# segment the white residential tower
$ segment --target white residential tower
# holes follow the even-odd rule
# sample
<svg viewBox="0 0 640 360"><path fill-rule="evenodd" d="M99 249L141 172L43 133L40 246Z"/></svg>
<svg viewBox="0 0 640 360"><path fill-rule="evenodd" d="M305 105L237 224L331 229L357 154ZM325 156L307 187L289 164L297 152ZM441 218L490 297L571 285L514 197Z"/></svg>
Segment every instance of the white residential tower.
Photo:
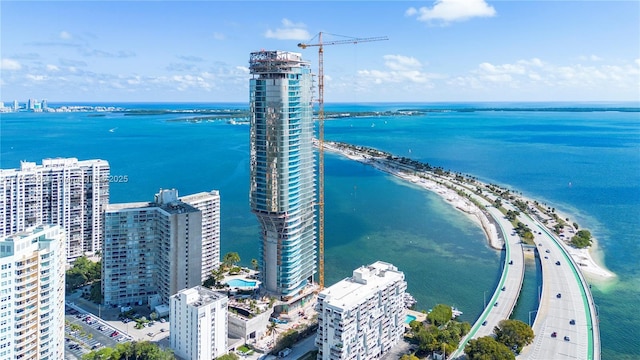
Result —
<svg viewBox="0 0 640 360"><path fill-rule="evenodd" d="M45 225L27 229L12 235L0 238L0 359L25 359L56 360L64 358L64 325L65 265L66 261L65 244L65 232L59 225Z"/></svg>
<svg viewBox="0 0 640 360"><path fill-rule="evenodd" d="M402 339L404 332L405 309L404 304L404 296L407 285L404 279L404 274L391 264L379 261L367 266L361 267L353 271L353 276L345 279L323 290L319 295L316 307L318 314L318 329L316 343L319 350L318 360L359 360L380 358Z"/></svg>

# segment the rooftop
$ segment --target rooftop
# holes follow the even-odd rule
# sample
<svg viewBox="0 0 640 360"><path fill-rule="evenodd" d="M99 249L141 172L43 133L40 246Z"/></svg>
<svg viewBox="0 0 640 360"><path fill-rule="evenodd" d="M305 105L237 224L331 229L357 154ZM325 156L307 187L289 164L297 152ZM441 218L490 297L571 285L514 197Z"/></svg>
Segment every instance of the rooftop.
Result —
<svg viewBox="0 0 640 360"><path fill-rule="evenodd" d="M326 305L338 308L349 308L362 302L362 301L390 284L400 281L404 281L404 274L391 264L379 261L370 265L361 267L353 271L353 276L349 278L344 279L321 292L319 297L324 297L324 301Z"/></svg>

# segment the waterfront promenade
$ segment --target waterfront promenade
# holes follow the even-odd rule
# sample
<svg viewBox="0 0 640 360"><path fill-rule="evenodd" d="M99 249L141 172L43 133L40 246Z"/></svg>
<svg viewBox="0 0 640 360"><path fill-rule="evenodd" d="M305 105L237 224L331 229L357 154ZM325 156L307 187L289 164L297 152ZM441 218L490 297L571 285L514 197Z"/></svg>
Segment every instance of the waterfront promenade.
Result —
<svg viewBox="0 0 640 360"><path fill-rule="evenodd" d="M518 215L517 219L531 229L542 270L542 285L537 313L533 327L535 338L532 344L524 348L518 358L525 359L548 359L565 358L595 360L600 360L599 329L596 310L589 287L568 246L550 230L551 223L543 224L530 215L536 211L527 211ZM438 174L418 168L404 159L400 162L381 152L376 153L375 149L355 148L347 145L330 143L324 147L329 151L335 151L351 159L367 164L439 194L473 219L485 217L490 218L479 221L485 232L492 247L497 248L500 243L504 244L505 254L500 279L484 310L451 358L462 358L465 344L472 339L493 334L493 329L499 321L510 317L520 294L524 271L524 255L519 236L512 232L513 226L497 208L490 203L498 197L494 194L476 193L477 189L488 187L474 179L472 184L457 175L442 171ZM504 210L516 210L513 204L506 199L501 199ZM487 222L497 225L500 236L494 236ZM584 267L595 267L595 261L579 262ZM471 210L467 199L473 200L476 210ZM606 272L596 266L592 273Z"/></svg>

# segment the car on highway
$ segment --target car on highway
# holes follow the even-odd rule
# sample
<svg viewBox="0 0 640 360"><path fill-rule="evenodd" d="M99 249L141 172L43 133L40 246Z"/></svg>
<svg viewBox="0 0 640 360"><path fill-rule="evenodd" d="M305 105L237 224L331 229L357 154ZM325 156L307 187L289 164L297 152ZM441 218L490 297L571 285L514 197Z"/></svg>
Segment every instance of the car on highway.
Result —
<svg viewBox="0 0 640 360"><path fill-rule="evenodd" d="M565 336L564 339L566 341L570 341L570 337L569 336Z"/></svg>
<svg viewBox="0 0 640 360"><path fill-rule="evenodd" d="M552 332L551 336L552 338L556 338L557 336L557 332L553 331L555 332Z"/></svg>
<svg viewBox="0 0 640 360"><path fill-rule="evenodd" d="M483 324L481 325L486 326L487 322L486 320L481 323Z"/></svg>
<svg viewBox="0 0 640 360"><path fill-rule="evenodd" d="M499 304L498 303L499 302L494 303L494 307L495 307Z"/></svg>
<svg viewBox="0 0 640 360"><path fill-rule="evenodd" d="M555 296L558 298L561 298L561 293L559 293Z"/></svg>
<svg viewBox="0 0 640 360"><path fill-rule="evenodd" d="M556 265L560 265L560 261L556 261L555 265L556 263Z"/></svg>
<svg viewBox="0 0 640 360"><path fill-rule="evenodd" d="M503 291L507 290L506 289L506 286L505 286L500 289Z"/></svg>
<svg viewBox="0 0 640 360"><path fill-rule="evenodd" d="M571 319L570 321L570 325L575 325L576 321L575 323L575 319Z"/></svg>
<svg viewBox="0 0 640 360"><path fill-rule="evenodd" d="M546 253L550 253L550 250L548 249L545 250Z"/></svg>

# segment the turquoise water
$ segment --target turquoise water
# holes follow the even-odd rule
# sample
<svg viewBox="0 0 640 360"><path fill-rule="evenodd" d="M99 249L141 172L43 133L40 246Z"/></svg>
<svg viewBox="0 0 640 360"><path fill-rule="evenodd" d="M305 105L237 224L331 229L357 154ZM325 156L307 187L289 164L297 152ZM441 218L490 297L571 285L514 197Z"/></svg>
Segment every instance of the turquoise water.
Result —
<svg viewBox="0 0 640 360"><path fill-rule="evenodd" d="M230 287L255 287L257 282L253 281L249 281L241 279L233 279L226 282Z"/></svg>
<svg viewBox="0 0 640 360"><path fill-rule="evenodd" d="M416 317L412 315L406 315L405 322L407 324L411 323L412 321L416 320Z"/></svg>
<svg viewBox="0 0 640 360"><path fill-rule="evenodd" d="M570 214L581 226L590 230L597 238L607 267L619 275L615 283L604 286L595 284L592 290L600 311L602 358L637 359L640 355L640 313L635 309L640 302L640 229L640 117L638 112L597 111L583 112L477 110L491 106L520 107L532 104L342 104L326 106L329 111L379 110L421 107L458 109L476 107L474 111L429 113L421 116L374 117L352 118L326 121L326 139L374 147L477 177L482 181L504 185ZM258 256L259 227L248 206L249 127L215 122L190 123L165 121L189 117L185 115L127 116L111 114L93 118L84 113L0 114L0 168L16 168L21 160L40 161L45 157L103 158L110 162L112 175L128 175L128 182L111 185L111 202L150 201L159 188L177 188L181 194L220 189L222 253L237 251L246 267ZM460 319L473 322L483 309L483 293L493 291L499 276L501 253L489 248L480 229L438 196L363 165L332 154L326 154L325 198L326 284L330 284L351 275L354 268L380 260L391 262L405 273L409 291L418 300L417 309L428 309L439 303L453 304L465 313ZM536 268L528 265L522 297L514 316L525 322L536 305L537 289ZM131 108L247 108L247 104L123 104ZM537 106L585 106L581 104L533 104Z"/></svg>

